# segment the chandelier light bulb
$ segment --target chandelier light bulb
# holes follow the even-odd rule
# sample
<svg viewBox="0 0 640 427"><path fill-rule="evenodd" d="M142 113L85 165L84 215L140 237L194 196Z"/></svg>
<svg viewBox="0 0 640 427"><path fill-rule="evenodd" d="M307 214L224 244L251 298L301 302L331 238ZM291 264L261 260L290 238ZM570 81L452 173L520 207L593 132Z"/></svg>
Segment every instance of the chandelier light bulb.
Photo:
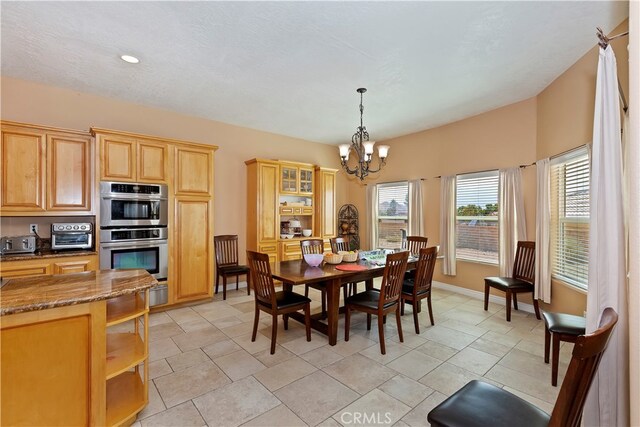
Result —
<svg viewBox="0 0 640 427"><path fill-rule="evenodd" d="M340 144L339 147L340 157L347 161L349 157L350 145L348 144Z"/></svg>
<svg viewBox="0 0 640 427"><path fill-rule="evenodd" d="M387 145L382 145L378 146L378 152L379 156L381 159L385 159L387 157L388 153L390 147Z"/></svg>

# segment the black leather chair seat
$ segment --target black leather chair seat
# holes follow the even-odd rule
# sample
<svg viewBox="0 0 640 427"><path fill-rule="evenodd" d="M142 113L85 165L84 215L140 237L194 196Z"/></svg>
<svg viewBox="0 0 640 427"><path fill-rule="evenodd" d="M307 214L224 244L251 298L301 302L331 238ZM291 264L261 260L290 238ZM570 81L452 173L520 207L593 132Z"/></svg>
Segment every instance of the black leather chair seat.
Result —
<svg viewBox="0 0 640 427"><path fill-rule="evenodd" d="M509 427L519 426L536 427L547 427L550 419L549 415L526 401L500 388L484 382L473 380L443 402L429 413L427 418L432 426L441 427L476 427Z"/></svg>
<svg viewBox="0 0 640 427"><path fill-rule="evenodd" d="M305 304L312 302L309 298L297 293L289 291L279 291L275 293L276 299L277 308L281 309L293 306ZM261 301L257 302L268 307L271 304L267 304Z"/></svg>
<svg viewBox="0 0 640 427"><path fill-rule="evenodd" d="M405 294L412 295L413 293L414 284L413 280L405 280L403 283L402 289L402 293ZM417 295L421 295L426 293L429 291L425 289L422 290L417 292Z"/></svg>
<svg viewBox="0 0 640 427"><path fill-rule="evenodd" d="M356 294L347 298L346 303L352 304L370 308L374 309L378 308L378 306L380 295L380 290L367 290L367 291ZM391 307L395 302L390 302L384 305L384 309L385 308Z"/></svg>
<svg viewBox="0 0 640 427"><path fill-rule="evenodd" d="M533 289L533 285L531 283L527 282L517 279L506 277L487 277L484 282L490 282L491 286L499 289L505 291L508 289Z"/></svg>
<svg viewBox="0 0 640 427"><path fill-rule="evenodd" d="M220 274L221 273L230 274L230 275L235 274L245 274L250 272L250 268L244 265L231 265L229 266L222 266L218 268Z"/></svg>
<svg viewBox="0 0 640 427"><path fill-rule="evenodd" d="M550 332L577 336L586 334L586 321L585 317L561 313L543 312L543 317L547 328Z"/></svg>

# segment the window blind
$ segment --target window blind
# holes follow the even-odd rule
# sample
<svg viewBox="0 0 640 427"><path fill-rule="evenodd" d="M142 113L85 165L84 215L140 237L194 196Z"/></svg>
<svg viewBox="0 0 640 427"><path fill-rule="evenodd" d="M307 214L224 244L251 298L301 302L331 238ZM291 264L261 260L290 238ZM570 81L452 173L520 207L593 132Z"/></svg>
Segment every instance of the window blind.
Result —
<svg viewBox="0 0 640 427"><path fill-rule="evenodd" d="M468 260L498 264L498 182L498 170L485 172L458 175L456 182L456 257Z"/></svg>
<svg viewBox="0 0 640 427"><path fill-rule="evenodd" d="M406 238L408 223L408 182L403 182L385 183L377 185L378 199L377 219L378 225L378 233L376 247L381 248L401 248L403 239Z"/></svg>
<svg viewBox="0 0 640 427"><path fill-rule="evenodd" d="M553 160L551 164L551 248L552 276L559 279L580 287L586 289L588 281L589 225L590 206L589 197L590 164L586 148L581 148Z"/></svg>

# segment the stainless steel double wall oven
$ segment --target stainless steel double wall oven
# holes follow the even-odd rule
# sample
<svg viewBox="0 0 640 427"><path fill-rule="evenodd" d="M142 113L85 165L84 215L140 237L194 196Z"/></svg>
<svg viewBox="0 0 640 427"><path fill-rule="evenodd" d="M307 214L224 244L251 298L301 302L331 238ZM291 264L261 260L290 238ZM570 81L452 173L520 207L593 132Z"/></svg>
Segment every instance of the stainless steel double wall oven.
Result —
<svg viewBox="0 0 640 427"><path fill-rule="evenodd" d="M100 182L100 269L145 269L159 281L166 281L168 272L168 190L166 185L159 184L126 183L120 182ZM157 305L167 302L167 287L166 283L151 290L150 305Z"/></svg>

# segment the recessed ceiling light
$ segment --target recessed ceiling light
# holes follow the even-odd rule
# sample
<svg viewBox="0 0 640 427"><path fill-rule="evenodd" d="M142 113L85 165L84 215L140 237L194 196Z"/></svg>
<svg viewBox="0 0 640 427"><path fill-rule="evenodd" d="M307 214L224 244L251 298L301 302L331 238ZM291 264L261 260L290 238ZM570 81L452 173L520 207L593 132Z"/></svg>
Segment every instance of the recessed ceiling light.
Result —
<svg viewBox="0 0 640 427"><path fill-rule="evenodd" d="M133 56L129 55L122 55L121 58L124 61L130 63L135 64L139 63L139 59Z"/></svg>

